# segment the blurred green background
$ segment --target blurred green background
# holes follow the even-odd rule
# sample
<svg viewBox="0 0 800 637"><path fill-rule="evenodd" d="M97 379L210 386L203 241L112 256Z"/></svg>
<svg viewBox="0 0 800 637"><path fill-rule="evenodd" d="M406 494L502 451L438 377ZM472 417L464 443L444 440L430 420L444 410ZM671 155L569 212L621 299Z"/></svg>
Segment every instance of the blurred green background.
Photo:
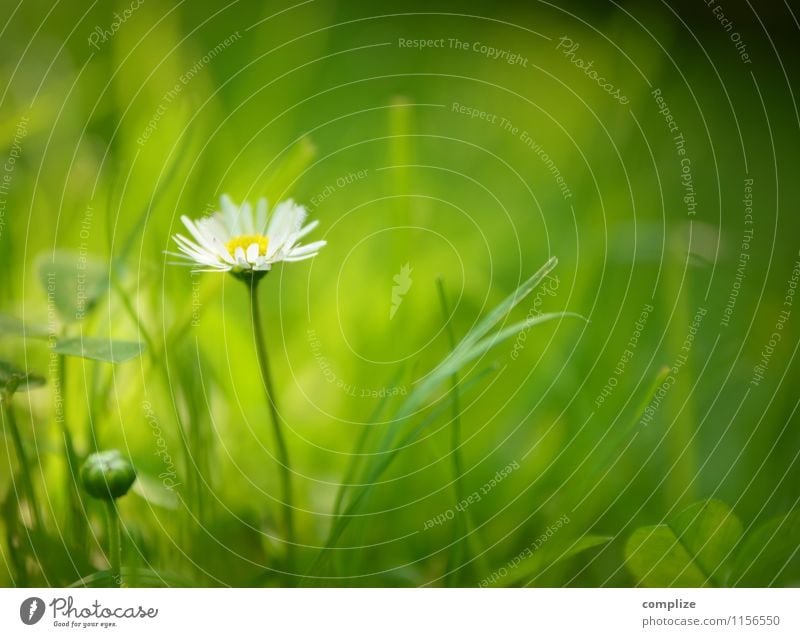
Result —
<svg viewBox="0 0 800 637"><path fill-rule="evenodd" d="M497 368L460 397L464 494L479 490L511 463L519 465L468 508L473 529L454 519L425 530L425 523L454 507L449 410L393 462L346 531L332 560L303 583L362 586L475 585L503 568L513 570L504 585L631 586L643 580L626 566L626 543L635 528L662 523L693 502L713 498L729 505L747 534L798 507L798 306L785 303L800 246L798 203L797 10L724 6L725 23L705 3L383 2L220 3L216 2L8 2L0 34L2 171L5 183L0 231L0 312L28 323L26 339L7 329L0 340L0 358L47 377L48 385L13 399L46 514L46 539L30 538L24 510L13 524L17 460L6 433L0 477L4 509L0 584L67 584L105 568L102 508L84 501L91 531L79 547L62 540L68 502L47 341L30 337L36 325L55 327L39 272L56 255L77 267L90 254L110 289L85 319L68 323L66 333L145 341L145 355L117 366L67 358L64 415L80 456L89 452L93 430L101 447L118 447L131 457L149 491L120 501L126 565L161 572L164 583L232 586L296 584L307 571L329 532L336 493L354 458L371 461L393 409L450 348L435 285L441 275L449 303L449 323L457 339L548 259L558 256L557 277L516 307L508 324L533 312L574 311L589 319L552 321L498 346L460 372L466 380L493 364ZM294 471L300 555L294 569L283 569L277 467L255 354L246 290L232 278L168 265L181 214L195 218L215 208L222 192L241 200L293 198L307 206L328 246L313 261L277 267L260 286L268 344ZM752 555L748 575L726 584L783 585L800 582L795 534L790 544ZM508 564L560 520L567 519L536 553L543 558L535 568ZM412 281L391 319L393 280L407 263ZM683 157L654 96L658 88L686 144ZM581 59L628 99L617 100L574 61ZM780 336L760 381L753 383L765 347L779 328ZM164 490L165 448L173 465L175 490ZM365 427L372 429L363 457L350 453ZM574 555L568 549L586 536L605 539ZM752 178L752 224L746 223L745 182ZM402 47L400 40L441 40L436 48ZM743 237L752 230L746 264L737 281ZM682 365L661 399L657 387L678 362ZM706 312L689 347L684 343L699 309ZM651 306L635 347L629 347L644 307ZM377 419L372 416L387 388L395 393ZM464 534L469 547L454 568L453 555ZM562 36L580 45L567 56ZM691 186L696 208L683 199Z"/></svg>

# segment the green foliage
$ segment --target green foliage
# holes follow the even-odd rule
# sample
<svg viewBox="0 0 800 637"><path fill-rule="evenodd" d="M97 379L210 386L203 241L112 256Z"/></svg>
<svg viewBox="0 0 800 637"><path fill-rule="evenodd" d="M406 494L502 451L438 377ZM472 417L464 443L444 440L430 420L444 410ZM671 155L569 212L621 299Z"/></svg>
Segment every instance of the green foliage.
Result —
<svg viewBox="0 0 800 637"><path fill-rule="evenodd" d="M23 336L29 338L47 338L50 332L46 326L27 324L17 318L0 313L0 335Z"/></svg>
<svg viewBox="0 0 800 637"><path fill-rule="evenodd" d="M769 521L743 537L743 527L741 522L725 503L715 500L696 502L675 516L666 524L639 528L632 533L625 546L626 564L641 585L653 587L756 586L772 586L790 582L790 566L800 552L800 514L794 512Z"/></svg>
<svg viewBox="0 0 800 637"><path fill-rule="evenodd" d="M541 314L504 328L489 336L489 331L530 294L556 266L558 262L557 257L551 257L541 268L495 307L468 332L447 357L428 374L417 386L398 411L396 418L401 419L409 415L421 406L444 381L461 370L466 364L481 356L489 350L512 337L536 325L549 321L570 316L579 317L577 314L565 312Z"/></svg>
<svg viewBox="0 0 800 637"><path fill-rule="evenodd" d="M135 493L149 503L155 506L170 510L177 510L179 503L178 499L174 491L169 489L164 486L163 482L146 474L139 472L136 476L136 480L132 488Z"/></svg>
<svg viewBox="0 0 800 637"><path fill-rule="evenodd" d="M7 392L11 394L22 391L22 392L41 387L45 384L45 379L37 374L25 372L8 362L0 360L0 392Z"/></svg>
<svg viewBox="0 0 800 637"><path fill-rule="evenodd" d="M68 323L81 320L93 311L101 297L107 292L109 281L108 268L100 261L84 254L66 251L56 251L52 253L40 255L38 269L40 281L49 301L53 304L63 322Z"/></svg>
<svg viewBox="0 0 800 637"><path fill-rule="evenodd" d="M738 549L730 584L738 586L749 587L784 586L797 586L800 569L800 511L795 510L785 515L770 519L748 534Z"/></svg>
<svg viewBox="0 0 800 637"><path fill-rule="evenodd" d="M572 522L499 585L628 586L657 584L787 586L800 582L795 512L800 476L797 398L797 296L790 319L784 305L795 266L800 218L770 204L798 201L796 115L783 76L754 65L752 78L714 21L643 10L643 30L611 3L576 3L581 56L631 98L624 107L584 76L557 48L563 13L529 3L463 2L459 14L404 15L368 4L319 0L279 10L259 3L144 3L99 49L85 46L89 30L114 23L114 3L16 3L0 42L4 96L0 135L9 161L0 204L0 357L21 368L0 365L0 388L41 389L2 402L0 585L113 585L103 507L80 490L78 468L97 448L123 448L140 473L120 505L123 575L129 585L283 586L299 584L358 586L475 585L529 545L553 512L569 511ZM276 451L254 352L251 316L239 281L168 266L181 214L197 219L213 211L223 192L238 200L295 198L320 225L312 236L329 241L319 259L276 267L260 284L265 334L293 475L297 551L294 569L287 568ZM452 37L497 46L528 61L511 65L470 48L417 51L396 46L399 31L416 38ZM423 531L423 524L477 490L513 459L520 467L456 519ZM404 263L412 267L414 283L390 320L392 280ZM744 525L717 503L672 516L698 498L692 488L732 504ZM755 233L740 268L741 245L752 229L743 178L752 179ZM754 61L775 58L771 42L753 35L747 43ZM654 95L658 88L682 134L680 153ZM442 325L434 280L447 281L448 324ZM727 85L725 95L696 56L707 53ZM764 370L757 367L778 321L781 337ZM704 50L680 37L691 21ZM687 215L687 185L697 192L697 214ZM701 304L708 314L696 332L688 327ZM633 518L654 527L628 535ZM769 117L741 118L767 107Z"/></svg>
<svg viewBox="0 0 800 637"><path fill-rule="evenodd" d="M116 364L122 363L137 357L145 350L143 342L114 340L103 338L81 337L59 339L53 349L58 354Z"/></svg>
<svg viewBox="0 0 800 637"><path fill-rule="evenodd" d="M504 569L491 581L490 586L496 588L513 586L526 585L538 575L549 568L591 549L605 545L614 538L606 536L586 535L575 539L561 540L553 539L531 553L532 555L521 560L518 565L514 562Z"/></svg>
<svg viewBox="0 0 800 637"><path fill-rule="evenodd" d="M314 572L331 550L336 547L344 532L383 475L403 450L415 442L461 392L455 391L418 425L396 441L397 432L409 416L421 406L444 381L457 374L468 363L509 338L537 324L565 316L569 313L544 314L500 330L491 336L485 335L542 282L558 263L554 256L541 268L494 308L468 332L439 365L425 377L401 404L394 415L392 424L386 431L372 465L366 470L362 482L363 486L345 509L344 513L335 519L324 547L312 566L310 573ZM487 372L483 372L465 385L462 391L471 386Z"/></svg>

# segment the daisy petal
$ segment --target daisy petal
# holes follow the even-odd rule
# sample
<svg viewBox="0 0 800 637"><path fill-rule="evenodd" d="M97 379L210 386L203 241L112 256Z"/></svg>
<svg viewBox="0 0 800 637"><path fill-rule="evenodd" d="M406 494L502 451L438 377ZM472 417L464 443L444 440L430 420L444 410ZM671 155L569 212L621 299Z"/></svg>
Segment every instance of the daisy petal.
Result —
<svg viewBox="0 0 800 637"><path fill-rule="evenodd" d="M246 256L248 262L252 264L256 263L259 253L259 246L257 243L253 243L247 247Z"/></svg>
<svg viewBox="0 0 800 637"><path fill-rule="evenodd" d="M301 256L313 252L318 252L321 248L325 246L327 242L323 240L321 240L302 246L298 246L292 249L288 253L287 257L292 257Z"/></svg>
<svg viewBox="0 0 800 637"><path fill-rule="evenodd" d="M319 220L314 220L303 227L298 231L295 237L295 241L299 240L307 235L316 228L319 224Z"/></svg>
<svg viewBox="0 0 800 637"><path fill-rule="evenodd" d="M255 232L262 234L266 234L267 223L268 201L264 198L260 198L257 203L256 209L255 228Z"/></svg>

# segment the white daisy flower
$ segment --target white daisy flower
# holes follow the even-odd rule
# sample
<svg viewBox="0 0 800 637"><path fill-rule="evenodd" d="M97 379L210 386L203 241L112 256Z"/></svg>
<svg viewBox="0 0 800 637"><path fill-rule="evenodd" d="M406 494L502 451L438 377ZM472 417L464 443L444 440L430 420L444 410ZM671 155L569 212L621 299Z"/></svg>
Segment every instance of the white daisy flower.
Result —
<svg viewBox="0 0 800 637"><path fill-rule="evenodd" d="M268 218L267 199L261 198L257 203L255 213L248 202L237 207L227 194L221 197L221 210L209 216L194 221L186 216L180 217L192 238L177 234L173 236L180 253L167 253L183 260L179 264L194 266L194 271L217 272L231 272L235 274L258 272L266 273L275 263L300 261L314 257L322 247L326 246L326 241L317 241L304 245L297 243L318 225L318 220L304 225L307 215L305 208L290 199L277 205Z"/></svg>

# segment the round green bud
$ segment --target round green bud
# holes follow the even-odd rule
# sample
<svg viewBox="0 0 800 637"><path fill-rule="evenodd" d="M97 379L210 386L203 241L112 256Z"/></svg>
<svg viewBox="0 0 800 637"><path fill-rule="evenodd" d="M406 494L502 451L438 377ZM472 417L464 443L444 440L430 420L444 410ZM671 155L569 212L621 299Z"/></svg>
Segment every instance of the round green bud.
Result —
<svg viewBox="0 0 800 637"><path fill-rule="evenodd" d="M83 485L86 491L92 496L99 499L110 501L125 495L135 481L136 473L132 463L119 451L115 449L91 454L83 464L80 474Z"/></svg>

